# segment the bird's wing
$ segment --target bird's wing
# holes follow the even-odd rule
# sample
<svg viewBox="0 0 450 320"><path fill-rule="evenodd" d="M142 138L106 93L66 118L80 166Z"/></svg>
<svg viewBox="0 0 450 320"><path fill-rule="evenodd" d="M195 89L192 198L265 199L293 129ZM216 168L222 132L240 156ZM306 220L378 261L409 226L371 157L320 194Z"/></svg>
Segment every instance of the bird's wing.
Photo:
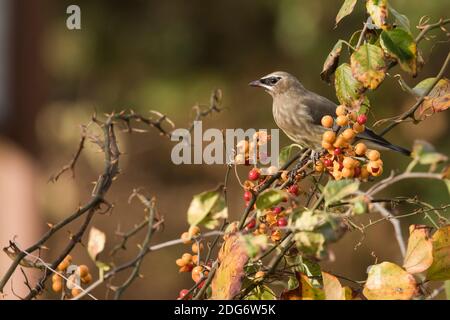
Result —
<svg viewBox="0 0 450 320"><path fill-rule="evenodd" d="M321 125L321 120L325 115L329 115L335 118L335 111L337 107L335 103L324 97L309 91L305 94L301 96L302 104L308 107L313 123L317 125Z"/></svg>
<svg viewBox="0 0 450 320"><path fill-rule="evenodd" d="M364 132L359 133L356 137L363 140L369 141L376 145L395 151L399 152L407 156L410 156L411 152L411 151L399 146L393 144L381 136L380 136L374 132L370 129L366 127L364 131Z"/></svg>

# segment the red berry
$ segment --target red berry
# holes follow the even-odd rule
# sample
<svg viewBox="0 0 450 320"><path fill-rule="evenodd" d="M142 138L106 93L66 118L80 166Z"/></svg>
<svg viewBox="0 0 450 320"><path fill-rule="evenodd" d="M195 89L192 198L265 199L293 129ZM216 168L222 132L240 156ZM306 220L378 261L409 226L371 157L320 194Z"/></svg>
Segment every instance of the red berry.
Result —
<svg viewBox="0 0 450 320"><path fill-rule="evenodd" d="M280 214L282 212L283 208L279 207L275 207L274 206L273 211L275 214Z"/></svg>
<svg viewBox="0 0 450 320"><path fill-rule="evenodd" d="M256 225L256 219L254 218L252 219L247 223L246 228L249 229L253 229Z"/></svg>
<svg viewBox="0 0 450 320"><path fill-rule="evenodd" d="M246 202L249 202L252 198L252 193L250 191L246 191L245 190L244 195L243 197Z"/></svg>
<svg viewBox="0 0 450 320"><path fill-rule="evenodd" d="M364 114L360 114L357 118L357 120L358 124L363 125L367 122L367 116Z"/></svg>
<svg viewBox="0 0 450 320"><path fill-rule="evenodd" d="M334 153L334 155L340 155L342 152L341 148L337 147L339 148L335 148Z"/></svg>
<svg viewBox="0 0 450 320"><path fill-rule="evenodd" d="M260 175L260 173L258 169L254 168L253 169L249 171L248 178L249 180L254 181L259 179Z"/></svg>
<svg viewBox="0 0 450 320"><path fill-rule="evenodd" d="M294 184L292 185L288 188L288 192L294 195L298 195L299 189L298 190L298 185Z"/></svg>
<svg viewBox="0 0 450 320"><path fill-rule="evenodd" d="M331 167L333 164L332 160L327 158L327 159L324 160L324 165L327 167Z"/></svg>
<svg viewBox="0 0 450 320"><path fill-rule="evenodd" d="M187 289L182 289L179 293L179 299L183 299L189 292L189 290Z"/></svg>
<svg viewBox="0 0 450 320"><path fill-rule="evenodd" d="M281 217L283 218L278 219L277 223L279 227L283 227L287 226L288 222L286 218L285 217Z"/></svg>

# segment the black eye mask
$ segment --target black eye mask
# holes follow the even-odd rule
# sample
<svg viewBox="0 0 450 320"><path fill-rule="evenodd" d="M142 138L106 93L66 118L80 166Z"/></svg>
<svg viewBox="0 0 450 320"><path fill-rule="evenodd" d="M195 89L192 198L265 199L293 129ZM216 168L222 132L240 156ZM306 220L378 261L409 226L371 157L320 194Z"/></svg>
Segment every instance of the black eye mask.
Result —
<svg viewBox="0 0 450 320"><path fill-rule="evenodd" d="M266 85L270 86L274 86L281 78L281 77L272 76L272 77L265 78L260 80L260 82Z"/></svg>

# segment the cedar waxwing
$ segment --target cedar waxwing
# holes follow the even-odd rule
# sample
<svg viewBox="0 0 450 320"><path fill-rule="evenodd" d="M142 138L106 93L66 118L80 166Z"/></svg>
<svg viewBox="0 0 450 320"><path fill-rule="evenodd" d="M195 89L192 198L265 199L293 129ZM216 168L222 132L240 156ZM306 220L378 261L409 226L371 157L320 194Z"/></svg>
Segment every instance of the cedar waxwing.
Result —
<svg viewBox="0 0 450 320"><path fill-rule="evenodd" d="M261 87L273 97L273 105L272 109L275 122L291 140L303 146L310 148L314 151L321 150L322 133L326 130L321 124L321 120L325 115L329 115L335 118L337 105L326 98L308 90L293 76L286 72L277 71L265 76L258 80L253 81L249 83L250 86ZM396 151L409 156L411 152L406 149L392 144L382 137L378 135L371 130L367 128L357 135L355 139L365 140L372 147L380 149L388 149Z"/></svg>

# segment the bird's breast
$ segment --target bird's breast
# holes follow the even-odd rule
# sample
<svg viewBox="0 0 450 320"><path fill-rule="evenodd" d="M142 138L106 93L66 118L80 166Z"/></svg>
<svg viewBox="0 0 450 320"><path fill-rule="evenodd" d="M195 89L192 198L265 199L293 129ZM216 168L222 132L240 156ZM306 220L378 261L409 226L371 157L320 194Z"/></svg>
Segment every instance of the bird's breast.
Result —
<svg viewBox="0 0 450 320"><path fill-rule="evenodd" d="M324 130L322 127L314 124L311 117L307 112L307 108L301 105L289 106L273 103L273 113L274 119L277 125L290 139L299 144L316 149L320 148L321 144L321 136Z"/></svg>

